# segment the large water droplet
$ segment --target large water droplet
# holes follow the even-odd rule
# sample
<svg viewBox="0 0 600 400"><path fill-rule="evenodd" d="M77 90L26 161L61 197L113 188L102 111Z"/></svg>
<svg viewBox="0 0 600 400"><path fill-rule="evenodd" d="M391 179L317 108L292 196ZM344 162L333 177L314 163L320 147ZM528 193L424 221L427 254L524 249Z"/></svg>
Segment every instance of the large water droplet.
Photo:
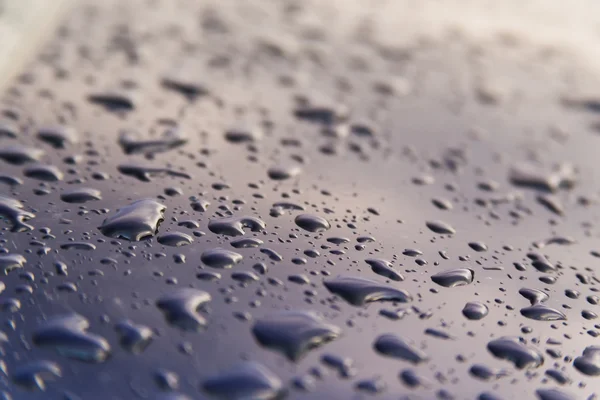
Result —
<svg viewBox="0 0 600 400"><path fill-rule="evenodd" d="M68 203L72 203L81 204L102 199L100 191L95 189L89 188L78 188L63 192L61 195L61 200Z"/></svg>
<svg viewBox="0 0 600 400"><path fill-rule="evenodd" d="M504 338L495 339L488 343L487 348L495 357L507 360L511 362L519 369L525 369L536 368L543 364L544 360L543 357L539 351L526 345L517 338L509 337L502 337Z"/></svg>
<svg viewBox="0 0 600 400"><path fill-rule="evenodd" d="M60 366L53 362L43 360L41 361L32 361L22 365L18 366L12 374L12 380L18 385L30 390L39 390L44 391L46 388L46 381L52 381L62 377L62 372Z"/></svg>
<svg viewBox="0 0 600 400"><path fill-rule="evenodd" d="M588 376L600 376L600 346L589 346L584 349L582 356L575 358L573 364L576 369L582 373Z"/></svg>
<svg viewBox="0 0 600 400"><path fill-rule="evenodd" d="M125 320L118 323L115 328L120 337L120 342L121 346L131 353L138 354L144 351L144 350L151 342L154 335L153 330L146 326L137 324L129 320Z"/></svg>
<svg viewBox="0 0 600 400"><path fill-rule="evenodd" d="M253 232L259 232L265 229L266 225L263 221L258 218L249 216L245 216L243 217L228 217L209 221L208 227L211 232L231 236L238 236L246 234L243 228L248 228Z"/></svg>
<svg viewBox="0 0 600 400"><path fill-rule="evenodd" d="M474 270L467 268L459 268L461 269L456 269L444 271L431 276L432 281L438 284L438 285L450 288L453 287L467 285L473 282L474 276Z"/></svg>
<svg viewBox="0 0 600 400"><path fill-rule="evenodd" d="M202 387L207 393L217 398L225 400L247 400L251 399L264 400L274 400L283 394L283 386L279 378L264 366L255 362L244 362L234 366L228 370L222 372L216 376L210 377L203 382Z"/></svg>
<svg viewBox="0 0 600 400"><path fill-rule="evenodd" d="M0 270L7 274L13 270L19 268L23 268L23 266L27 261L25 257L19 254L0 254Z"/></svg>
<svg viewBox="0 0 600 400"><path fill-rule="evenodd" d="M341 297L349 303L356 306L361 306L369 302L384 301L390 301L407 302L412 300L412 296L406 291L382 284L378 282L366 279L354 277L341 276L339 277L325 280L324 284L329 291Z"/></svg>
<svg viewBox="0 0 600 400"><path fill-rule="evenodd" d="M103 337L87 332L89 325L88 320L80 315L74 313L66 315L54 317L50 319L40 327L35 330L33 334L33 342L39 346L55 348L59 354L71 358L89 362L103 362L109 355L111 348L109 344Z"/></svg>
<svg viewBox="0 0 600 400"><path fill-rule="evenodd" d="M465 317L470 320L479 320L485 317L489 313L489 309L486 305L480 302L468 302L463 308L462 312Z"/></svg>
<svg viewBox="0 0 600 400"><path fill-rule="evenodd" d="M48 182L54 182L63 180L64 175L56 166L50 165L38 164L34 164L36 165L29 166L24 169L24 176L35 179Z"/></svg>
<svg viewBox="0 0 600 400"><path fill-rule="evenodd" d="M305 230L311 232L322 232L327 230L331 227L329 222L324 218L319 216L307 214L299 214L295 219L296 225Z"/></svg>
<svg viewBox="0 0 600 400"><path fill-rule="evenodd" d="M398 272L393 269L391 263L385 260L381 259L366 259L365 262L370 265L373 272L377 274L392 280L397 281L403 281L404 277Z"/></svg>
<svg viewBox="0 0 600 400"><path fill-rule="evenodd" d="M187 245L192 244L194 240L190 235L180 232L169 232L164 234L157 237L157 241L161 244L168 246L174 247L178 247Z"/></svg>
<svg viewBox="0 0 600 400"><path fill-rule="evenodd" d="M201 261L209 267L225 269L231 268L238 263L243 259L242 255L233 251L221 248L215 248L204 251L201 256Z"/></svg>
<svg viewBox="0 0 600 400"><path fill-rule="evenodd" d="M63 148L69 144L74 144L78 142L78 137L77 133L74 128L65 126L56 126L52 127L47 127L41 128L38 132L38 137L45 142L50 144L55 148Z"/></svg>
<svg viewBox="0 0 600 400"><path fill-rule="evenodd" d="M341 331L338 327L327 323L318 315L313 312L285 311L270 315L257 321L252 330L253 333L259 343L264 346L278 351L282 353L289 359L293 361L297 361L308 351L336 338L340 335Z"/></svg>
<svg viewBox="0 0 600 400"><path fill-rule="evenodd" d="M198 310L203 304L208 303L211 299L211 294L200 290L189 288L182 288L161 296L156 303L157 307L164 313L167 322L185 331L200 331L207 323L204 317L199 314Z"/></svg>
<svg viewBox="0 0 600 400"><path fill-rule="evenodd" d="M8 145L6 146L0 147L0 159L11 164L20 165L31 162L35 162L39 161L44 154L43 150L31 147L28 147L20 145Z"/></svg>
<svg viewBox="0 0 600 400"><path fill-rule="evenodd" d="M422 363L428 359L427 355L398 336L391 334L385 334L379 336L374 343L374 347L376 351L383 355L404 360L416 364Z"/></svg>
<svg viewBox="0 0 600 400"><path fill-rule="evenodd" d="M115 238L121 238L133 241L138 241L152 236L156 234L160 223L164 219L163 214L167 207L151 199L139 200L119 209L117 213L112 217L105 219L103 223L99 228L104 235Z"/></svg>
<svg viewBox="0 0 600 400"><path fill-rule="evenodd" d="M29 231L34 228L30 225L24 222L36 217L34 214L23 210L24 207L22 203L17 200L8 197L0 196L0 216L8 220L12 224L11 231L14 232L20 232Z"/></svg>
<svg viewBox="0 0 600 400"><path fill-rule="evenodd" d="M537 304L532 306L523 308L520 311L521 315L527 318L540 321L548 321L567 320L566 315L558 310L541 304Z"/></svg>
<svg viewBox="0 0 600 400"><path fill-rule="evenodd" d="M456 231L453 227L446 223L442 221L426 221L426 226L432 231L439 234L454 234L457 232Z"/></svg>

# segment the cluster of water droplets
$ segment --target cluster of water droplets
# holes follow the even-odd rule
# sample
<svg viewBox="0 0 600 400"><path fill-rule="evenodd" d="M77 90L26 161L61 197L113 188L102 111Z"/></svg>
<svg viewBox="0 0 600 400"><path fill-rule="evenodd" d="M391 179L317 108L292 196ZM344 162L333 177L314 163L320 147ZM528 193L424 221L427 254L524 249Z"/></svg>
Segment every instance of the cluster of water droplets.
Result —
<svg viewBox="0 0 600 400"><path fill-rule="evenodd" d="M176 25L172 15L154 12L167 3L137 0L121 7L142 13L154 28L116 16L110 2L82 6L59 32L57 40L7 93L0 118L0 283L0 310L3 316L0 398L54 395L79 400L103 390L125 398L192 399L366 398L406 393L408 397L499 399L518 392L545 400L591 398L600 368L600 348L593 343L600 333L595 307L599 305L595 219L582 216L598 201L580 181L589 178L574 163L552 160L560 151L553 148L521 153L520 138L513 139L509 163L493 149L508 145L498 137L488 139L475 127L464 133L454 114L463 102L490 112L502 98L484 85L475 89L475 100L458 94L449 111L433 100L420 76L425 101L403 75L413 69L430 71L429 50L442 53L452 46L419 42L420 51L387 47L361 25L341 50L327 34L328 24L302 20L303 4L287 1L269 22L275 30L292 25L289 41L267 30L243 34L249 27L232 1L222 9L183 0L185 17ZM98 12L107 25L80 24ZM569 109L590 109L588 102L569 101ZM410 106L422 102L432 110L425 115ZM431 127L438 114L454 122ZM95 59L103 74L87 65ZM412 117L424 125L404 125ZM251 2L249 9L258 12L262 5Z"/></svg>

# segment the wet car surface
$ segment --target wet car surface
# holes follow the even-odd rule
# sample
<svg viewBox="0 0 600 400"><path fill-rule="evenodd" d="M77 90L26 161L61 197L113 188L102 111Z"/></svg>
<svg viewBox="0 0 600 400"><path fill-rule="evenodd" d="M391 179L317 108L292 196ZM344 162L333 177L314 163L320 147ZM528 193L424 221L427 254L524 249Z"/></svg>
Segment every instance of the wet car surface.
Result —
<svg viewBox="0 0 600 400"><path fill-rule="evenodd" d="M482 40L455 29L436 36L392 37L372 19L354 10L293 1L273 2L115 1L79 3L34 61L3 94L0 136L0 265L5 271L0 299L3 321L2 390L6 399L432 399L477 399L535 398L546 400L596 398L600 368L597 270L599 263L597 161L599 104L597 75L587 62L569 51L505 34Z"/></svg>

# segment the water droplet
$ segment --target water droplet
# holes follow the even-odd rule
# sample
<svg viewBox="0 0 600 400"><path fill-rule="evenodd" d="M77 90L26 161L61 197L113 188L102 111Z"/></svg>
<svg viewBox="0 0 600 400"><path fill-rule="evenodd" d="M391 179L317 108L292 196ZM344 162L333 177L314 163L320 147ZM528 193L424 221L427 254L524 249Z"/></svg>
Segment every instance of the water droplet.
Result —
<svg viewBox="0 0 600 400"><path fill-rule="evenodd" d="M120 337L120 342L121 346L131 353L138 354L144 351L144 350L151 342L154 335L153 330L146 326L137 324L129 320L125 320L118 323L115 328Z"/></svg>
<svg viewBox="0 0 600 400"><path fill-rule="evenodd" d="M187 245L192 244L194 240L190 235L180 232L169 232L164 234L157 237L157 240L160 244L173 247L178 247Z"/></svg>
<svg viewBox="0 0 600 400"><path fill-rule="evenodd" d="M488 343L487 348L496 358L507 360L513 363L516 368L521 369L527 369L536 368L543 364L544 360L543 357L539 351L526 345L517 338L509 337L502 337L504 338L495 339Z"/></svg>
<svg viewBox="0 0 600 400"><path fill-rule="evenodd" d="M479 302L468 302L463 308L462 312L465 317L470 320L479 320L483 318L488 315L489 311L488 307L484 304Z"/></svg>
<svg viewBox="0 0 600 400"><path fill-rule="evenodd" d="M486 244L482 242L469 242L468 244L470 248L477 252L484 252L488 250L488 248Z"/></svg>
<svg viewBox="0 0 600 400"><path fill-rule="evenodd" d="M510 171L509 178L514 185L527 187L540 190L555 191L562 187L571 187L576 183L575 170L570 164L562 164L550 171L544 171L531 164L519 164L512 167Z"/></svg>
<svg viewBox="0 0 600 400"><path fill-rule="evenodd" d="M19 254L0 254L0 269L6 274L10 273L13 270L19 268L23 268L23 266L27 261L25 257Z"/></svg>
<svg viewBox="0 0 600 400"><path fill-rule="evenodd" d="M226 131L224 136L226 140L232 143L248 143L258 141L262 138L263 135L261 130L257 129L232 128Z"/></svg>
<svg viewBox="0 0 600 400"><path fill-rule="evenodd" d="M444 271L431 276L432 281L441 286L449 288L454 287L467 285L473 282L474 276L474 270L467 268L459 268L461 269L456 269Z"/></svg>
<svg viewBox="0 0 600 400"><path fill-rule="evenodd" d="M211 301L211 294L200 290L189 288L182 288L161 296L156 303L157 307L164 313L167 322L185 331L200 331L207 323L204 317L198 313L198 309L203 305Z"/></svg>
<svg viewBox="0 0 600 400"><path fill-rule="evenodd" d="M121 238L132 241L139 241L157 234L159 224L163 221L166 208L167 207L151 199L139 200L119 209L115 215L104 220L103 224L99 228L105 236L116 238Z"/></svg>
<svg viewBox="0 0 600 400"><path fill-rule="evenodd" d="M428 358L426 354L396 335L390 334L379 335L374 344L375 350L381 354L386 356L399 359L410 362L414 364L418 364L427 361Z"/></svg>
<svg viewBox="0 0 600 400"><path fill-rule="evenodd" d="M133 98L125 93L117 92L96 92L98 93L93 93L88 96L88 101L95 104L99 105L103 107L110 112L130 111L135 108Z"/></svg>
<svg viewBox="0 0 600 400"><path fill-rule="evenodd" d="M229 243L235 248L256 248L265 243L261 240L257 238L240 238L238 239L233 240Z"/></svg>
<svg viewBox="0 0 600 400"><path fill-rule="evenodd" d="M263 221L258 218L245 216L247 217L230 217L214 220L210 220L208 226L209 230L214 233L230 236L240 236L245 234L244 228L248 228L253 232L259 232L265 229L266 225Z"/></svg>
<svg viewBox="0 0 600 400"><path fill-rule="evenodd" d="M253 282L259 281L260 279L256 274L250 271L239 271L237 272L233 272L231 275L232 279L241 283L245 284Z"/></svg>
<svg viewBox="0 0 600 400"><path fill-rule="evenodd" d="M329 222L324 218L319 216L307 214L299 214L295 219L296 225L303 229L307 231L316 233L321 232L328 230L331 226Z"/></svg>
<svg viewBox="0 0 600 400"><path fill-rule="evenodd" d="M35 179L48 182L54 182L63 180L64 174L56 167L51 165L35 164L24 169L24 176Z"/></svg>
<svg viewBox="0 0 600 400"><path fill-rule="evenodd" d="M44 391L46 388L46 381L56 380L62 376L62 372L60 366L53 362L43 360L41 361L31 361L17 367L12 375L12 380L18 385L30 390L39 390Z"/></svg>
<svg viewBox="0 0 600 400"><path fill-rule="evenodd" d="M191 179L191 176L186 173L181 172L170 169L169 168L155 167L147 165L135 164L120 164L117 168L122 174L134 177L141 181L146 182L151 182L151 177L160 176L167 176L180 178Z"/></svg>
<svg viewBox="0 0 600 400"><path fill-rule="evenodd" d="M379 301L390 301L407 302L412 300L412 296L408 292L385 285L375 281L361 278L340 276L340 277L325 280L324 284L329 291L341 297L349 303L356 306L361 306L367 303Z"/></svg>
<svg viewBox="0 0 600 400"><path fill-rule="evenodd" d="M89 188L79 188L75 189L66 191L61 194L61 200L68 203L72 203L81 204L102 199L100 191L95 189Z"/></svg>
<svg viewBox="0 0 600 400"><path fill-rule="evenodd" d="M411 388L423 387L427 387L431 386L428 380L419 375L415 370L411 369L402 370L399 376L400 380L407 386Z"/></svg>
<svg viewBox="0 0 600 400"><path fill-rule="evenodd" d="M264 346L280 352L292 361L298 361L306 353L310 350L321 346L325 343L335 339L340 335L341 331L338 327L327 323L318 315L313 312L289 311L285 311L270 315L257 321L252 330L255 337L260 344Z"/></svg>
<svg viewBox="0 0 600 400"><path fill-rule="evenodd" d="M180 129L174 128L170 128L165 130L161 136L157 138L141 138L138 133L131 131L122 131L119 137L119 144L125 154L142 154L151 155L157 153L165 152L184 145L188 142L188 138L183 133Z"/></svg>
<svg viewBox="0 0 600 400"><path fill-rule="evenodd" d="M31 162L35 162L39 161L44 154L44 151L40 149L18 145L9 145L7 146L0 147L0 159L11 164L18 165L22 165Z"/></svg>
<svg viewBox="0 0 600 400"><path fill-rule="evenodd" d="M42 326L36 329L33 334L33 342L38 346L54 348L60 354L67 357L83 361L92 362L103 362L109 355L111 348L109 344L103 337L87 332L89 325L88 320L80 315L73 313L71 314L54 317L45 322Z"/></svg>
<svg viewBox="0 0 600 400"><path fill-rule="evenodd" d="M277 398L283 394L283 386L279 378L261 364L254 362L243 362L215 376L210 377L203 382L202 387L208 394L224 400L241 400L250 399L273 400Z"/></svg>
<svg viewBox="0 0 600 400"><path fill-rule="evenodd" d="M366 259L365 262L370 265L373 272L377 274L392 280L397 281L403 281L404 277L398 272L393 269L391 263L385 260L381 259Z"/></svg>
<svg viewBox="0 0 600 400"><path fill-rule="evenodd" d="M0 216L8 220L12 224L11 231L14 232L20 232L29 231L34 228L30 225L24 222L36 217L34 214L23 210L24 207L22 203L17 200L8 197L0 196Z"/></svg>
<svg viewBox="0 0 600 400"><path fill-rule="evenodd" d="M76 131L72 127L62 126L56 126L52 127L44 127L38 131L38 136L40 139L58 149L63 148L67 145L74 144L78 143L78 136Z"/></svg>
<svg viewBox="0 0 600 400"><path fill-rule="evenodd" d="M531 305L534 305L545 302L549 297L549 295L541 290L535 289L534 289L523 288L519 290L519 294L520 294L528 300L530 301Z"/></svg>
<svg viewBox="0 0 600 400"><path fill-rule="evenodd" d="M86 242L68 242L60 245L60 248L66 250L72 249L89 251L94 250L97 248L94 244Z"/></svg>
<svg viewBox="0 0 600 400"><path fill-rule="evenodd" d="M448 224L442 221L426 221L426 226L432 231L439 234L455 234L456 230Z"/></svg>
<svg viewBox="0 0 600 400"><path fill-rule="evenodd" d="M561 391L557 389L536 389L536 394L540 400L575 400L576 397ZM589 398L587 399L591 400L594 398Z"/></svg>
<svg viewBox="0 0 600 400"><path fill-rule="evenodd" d="M553 308L541 304L537 304L532 306L520 309L521 315L527 318L540 321L548 321L567 320L566 315L559 311Z"/></svg>
<svg viewBox="0 0 600 400"><path fill-rule="evenodd" d="M242 261L243 257L242 255L233 251L221 248L215 248L204 251L201 256L201 261L208 266L214 268L227 269L232 268L236 264Z"/></svg>
<svg viewBox="0 0 600 400"><path fill-rule="evenodd" d="M269 177L274 180L286 180L298 176L301 172L301 168L297 166L292 166L276 165L278 166L273 166L269 168L267 172Z"/></svg>
<svg viewBox="0 0 600 400"><path fill-rule="evenodd" d="M589 346L584 349L582 356L576 357L573 363L574 367L579 371L585 375L590 376L600 376L600 347L596 346Z"/></svg>

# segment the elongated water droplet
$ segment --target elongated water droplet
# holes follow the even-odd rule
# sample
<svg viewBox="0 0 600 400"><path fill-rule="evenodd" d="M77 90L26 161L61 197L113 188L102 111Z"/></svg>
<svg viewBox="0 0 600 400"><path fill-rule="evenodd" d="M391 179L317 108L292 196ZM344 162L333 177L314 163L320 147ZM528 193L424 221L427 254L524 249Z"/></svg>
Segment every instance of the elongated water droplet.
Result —
<svg viewBox="0 0 600 400"><path fill-rule="evenodd" d="M255 337L260 344L264 346L280 352L292 361L298 361L308 351L336 338L340 335L341 331L338 327L327 323L319 316L315 313L311 312L291 311L285 311L270 315L257 321L252 330Z"/></svg>

